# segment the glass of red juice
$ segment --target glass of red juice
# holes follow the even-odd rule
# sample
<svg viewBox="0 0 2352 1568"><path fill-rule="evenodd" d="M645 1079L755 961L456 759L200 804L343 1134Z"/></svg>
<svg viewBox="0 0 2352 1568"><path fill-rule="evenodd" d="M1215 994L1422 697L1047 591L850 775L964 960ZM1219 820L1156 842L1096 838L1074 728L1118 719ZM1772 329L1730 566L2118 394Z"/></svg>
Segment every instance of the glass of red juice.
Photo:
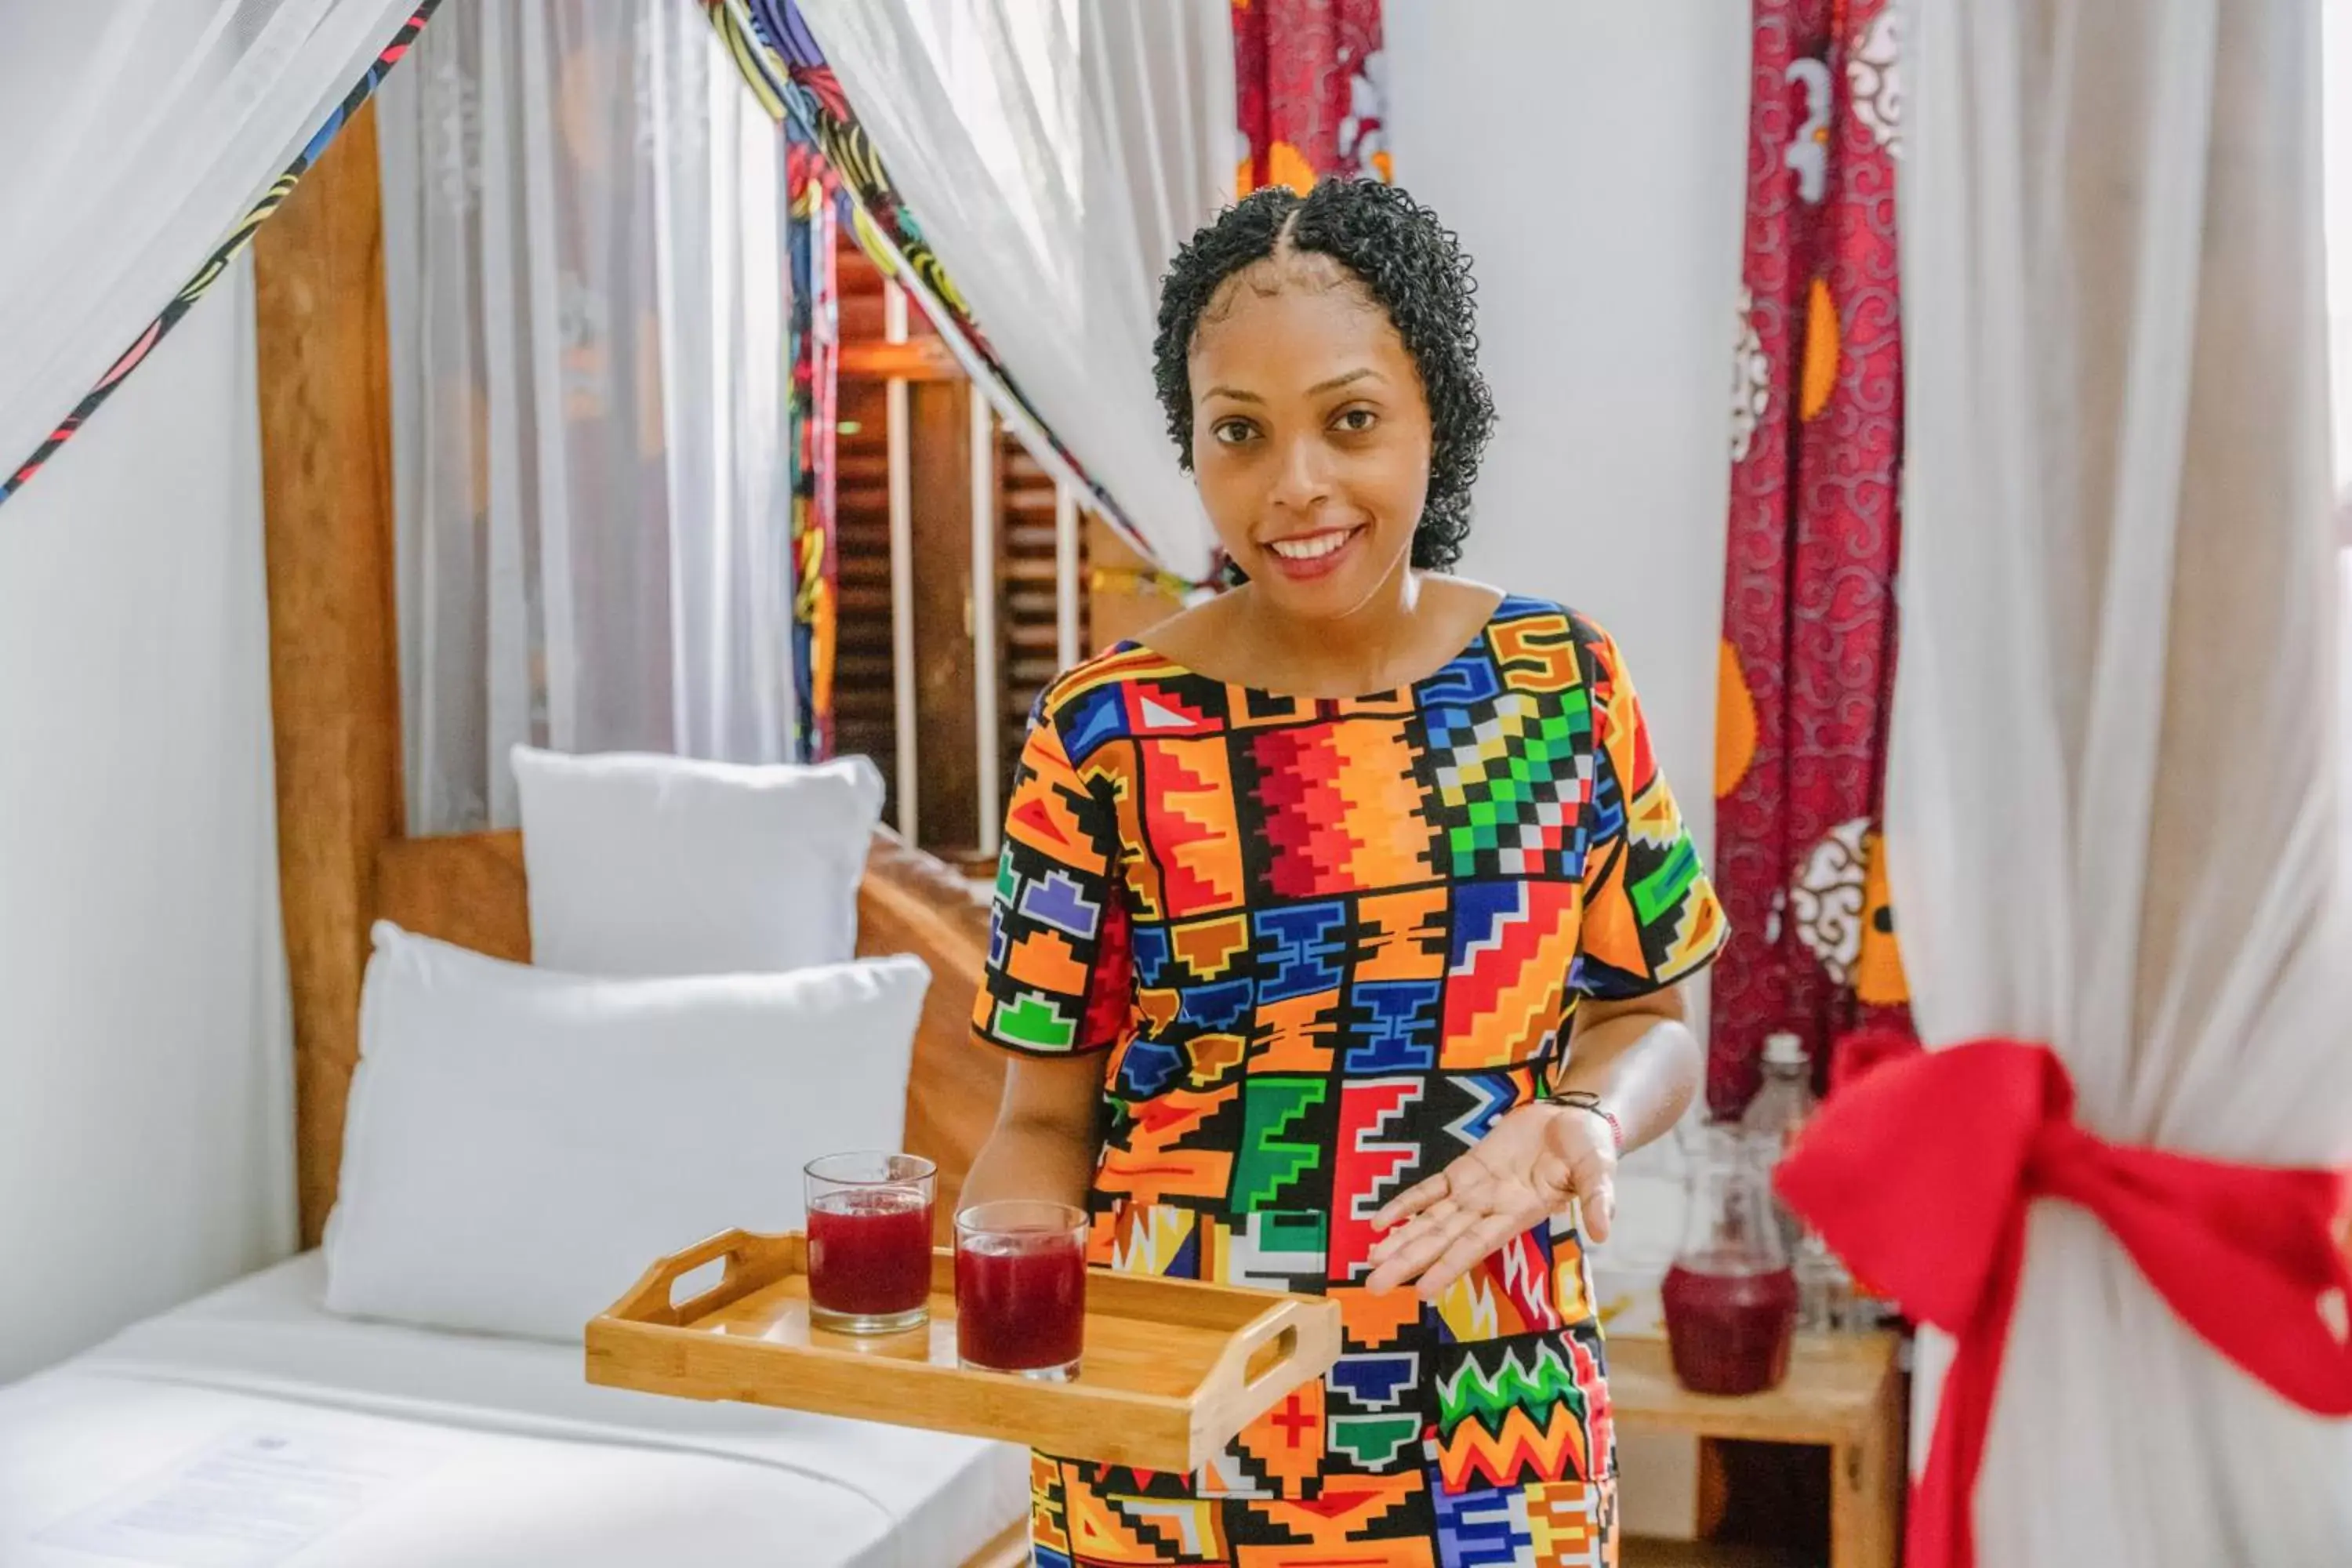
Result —
<svg viewBox="0 0 2352 1568"><path fill-rule="evenodd" d="M824 1155L804 1166L808 1278L812 1323L820 1329L856 1334L895 1334L922 1326L929 1321L936 1167L927 1159L897 1152L858 1152Z"/></svg>
<svg viewBox="0 0 2352 1568"><path fill-rule="evenodd" d="M1050 1381L1066 1381L1078 1373L1084 1333L1086 1215L1076 1206L1044 1201L1002 1200L965 1207L957 1216L956 1292L959 1361L963 1367Z"/></svg>

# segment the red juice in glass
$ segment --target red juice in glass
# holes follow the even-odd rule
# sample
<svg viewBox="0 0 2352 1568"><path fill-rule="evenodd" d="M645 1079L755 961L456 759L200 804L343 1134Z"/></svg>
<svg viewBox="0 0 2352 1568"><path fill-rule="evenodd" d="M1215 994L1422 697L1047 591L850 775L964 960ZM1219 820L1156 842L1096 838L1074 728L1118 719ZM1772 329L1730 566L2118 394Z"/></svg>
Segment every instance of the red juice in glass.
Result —
<svg viewBox="0 0 2352 1568"><path fill-rule="evenodd" d="M926 1323L931 1275L934 1169L929 1161L899 1154L857 1153L824 1157L807 1166L807 1273L812 1321L819 1328L851 1333L897 1333Z"/></svg>
<svg viewBox="0 0 2352 1568"><path fill-rule="evenodd" d="M1678 1382L1695 1393L1738 1396L1775 1387L1785 1376L1800 1298L1791 1269L1709 1268L1709 1259L1702 1256L1671 1267L1662 1283L1662 1298L1672 1363Z"/></svg>
<svg viewBox="0 0 2352 1568"><path fill-rule="evenodd" d="M857 1192L854 1190L830 1195L810 1209L807 1230L811 1297L830 1311L855 1316L889 1316L924 1308L929 1293L933 1207L917 1194L897 1191Z"/></svg>
<svg viewBox="0 0 2352 1568"><path fill-rule="evenodd" d="M1069 1205L1009 1200L969 1207L959 1215L956 1273L959 1360L968 1367L1057 1381L1076 1375L1083 1344L1085 1302L1084 1214Z"/></svg>

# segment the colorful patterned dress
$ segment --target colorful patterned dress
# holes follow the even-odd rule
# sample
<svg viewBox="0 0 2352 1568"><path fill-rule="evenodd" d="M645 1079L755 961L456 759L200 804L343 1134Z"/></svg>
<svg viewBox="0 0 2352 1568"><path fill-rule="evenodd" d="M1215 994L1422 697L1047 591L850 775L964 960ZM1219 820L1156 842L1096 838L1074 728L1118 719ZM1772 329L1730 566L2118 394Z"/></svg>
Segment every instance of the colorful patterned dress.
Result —
<svg viewBox="0 0 2352 1568"><path fill-rule="evenodd" d="M1040 699L1008 812L988 977L975 1009L980 1037L1022 1053L1102 1053L1108 1131L1091 1194L1091 1261L1103 1268L1330 1295L1343 1306L1346 1352L1329 1374L1286 1398L1197 1476L1158 1474L1038 1455L1033 1459L1033 1552L1037 1568L1177 1563L1250 1568L1606 1564L1614 1562L1613 1447L1601 1343L1579 1237L1563 1222L1529 1230L1424 1309L1411 1291L1365 1291L1372 1215L1392 1194L1452 1162L1510 1109L1551 1093L1579 997L1630 998L1703 966L1727 937L1721 912L1653 754L1632 687L1605 633L1557 605L1511 597L1454 660L1415 686L1345 700L1294 698L1212 679L1129 643L1066 673Z"/></svg>

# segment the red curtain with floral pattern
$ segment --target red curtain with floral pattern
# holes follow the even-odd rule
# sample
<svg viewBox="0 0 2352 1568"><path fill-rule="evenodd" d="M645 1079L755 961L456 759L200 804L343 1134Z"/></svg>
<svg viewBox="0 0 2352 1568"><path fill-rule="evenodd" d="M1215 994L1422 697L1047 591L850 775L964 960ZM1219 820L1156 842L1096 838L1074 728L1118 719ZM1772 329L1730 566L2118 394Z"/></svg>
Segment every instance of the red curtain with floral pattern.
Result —
<svg viewBox="0 0 2352 1568"><path fill-rule="evenodd" d="M1860 1025L1909 1025L1878 842L1895 647L1902 385L1895 201L1901 138L1897 24L1893 0L1755 0L1748 214L1733 409L1733 457L1718 721L1716 877L1736 933L1714 980L1708 1100L1718 1114L1736 1113L1755 1090L1762 1037L1779 1028L1798 1032L1821 1065L1836 1040Z"/></svg>
<svg viewBox="0 0 2352 1568"><path fill-rule="evenodd" d="M1237 195L1278 183L1304 194L1322 176L1338 174L1390 181L1391 173L1384 129L1385 63L1382 52L1381 0L1233 0L1240 147L1237 162Z"/></svg>

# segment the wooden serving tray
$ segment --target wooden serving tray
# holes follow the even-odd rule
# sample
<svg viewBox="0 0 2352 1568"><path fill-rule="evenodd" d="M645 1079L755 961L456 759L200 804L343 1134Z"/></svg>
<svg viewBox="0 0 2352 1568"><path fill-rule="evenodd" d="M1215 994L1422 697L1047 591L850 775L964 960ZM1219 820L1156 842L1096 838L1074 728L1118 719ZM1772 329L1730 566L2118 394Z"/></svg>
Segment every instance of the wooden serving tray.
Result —
<svg viewBox="0 0 2352 1568"><path fill-rule="evenodd" d="M1342 1343L1339 1304L1323 1299L1090 1269L1081 1372L1072 1382L1053 1384L957 1366L953 1251L935 1249L928 1327L895 1336L847 1336L814 1328L809 1319L804 1236L730 1230L656 1264L624 1299L585 1328L588 1382L686 1398L740 1401L1018 1442L1067 1457L1164 1471L1195 1471L1282 1396L1333 1366ZM672 1299L681 1277L723 1258L726 1269L716 1286L680 1302Z"/></svg>

